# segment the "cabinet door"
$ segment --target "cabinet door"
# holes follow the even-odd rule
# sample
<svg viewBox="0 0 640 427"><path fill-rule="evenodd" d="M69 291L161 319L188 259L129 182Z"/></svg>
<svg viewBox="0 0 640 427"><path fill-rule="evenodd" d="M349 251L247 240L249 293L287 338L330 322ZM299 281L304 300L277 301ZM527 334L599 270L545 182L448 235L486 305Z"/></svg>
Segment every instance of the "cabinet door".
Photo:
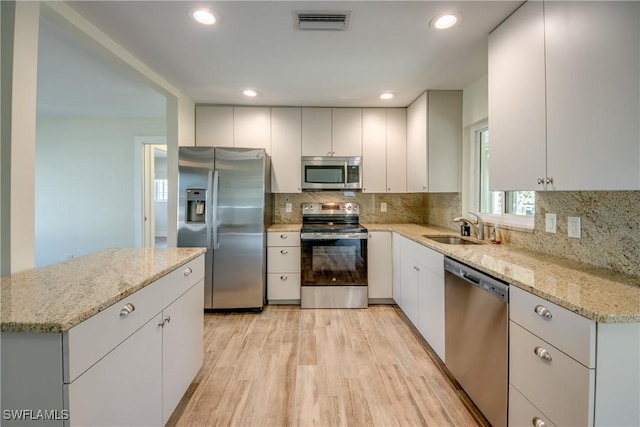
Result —
<svg viewBox="0 0 640 427"><path fill-rule="evenodd" d="M402 266L401 268L402 260L402 249L401 251L403 237L398 234L394 232L392 235L392 254L393 252L392 261L393 289L393 298L396 304L400 306L401 296L401 286Z"/></svg>
<svg viewBox="0 0 640 427"><path fill-rule="evenodd" d="M392 193L402 193L407 191L407 178L406 174L407 166L407 109L403 108L387 109L386 136L387 136L386 147L386 191ZM366 155L364 156L365 167L368 160Z"/></svg>
<svg viewBox="0 0 640 427"><path fill-rule="evenodd" d="M387 174L386 170L387 156L387 113L386 109L374 108L366 108L362 110L363 136L363 192L370 193L385 193L387 190Z"/></svg>
<svg viewBox="0 0 640 427"><path fill-rule="evenodd" d="M163 328L162 355L163 366L162 373L162 425L166 424L168 420L202 365L203 361L204 284L203 279L164 310L163 315L164 324Z"/></svg>
<svg viewBox="0 0 640 427"><path fill-rule="evenodd" d="M419 268L414 258L406 255L405 247L403 244L401 267L401 297L399 305L403 312L413 324L413 325L417 327L419 323L418 281L418 274Z"/></svg>
<svg viewBox="0 0 640 427"><path fill-rule="evenodd" d="M246 148L264 148L270 155L271 151L271 129L270 108L266 107L234 107L234 146Z"/></svg>
<svg viewBox="0 0 640 427"><path fill-rule="evenodd" d="M489 166L491 173L489 185L492 190L544 190L544 184L538 184L538 177L544 181L546 170L545 60L543 2L531 1L526 3L489 35L488 78L488 103L490 122L490 155Z"/></svg>
<svg viewBox="0 0 640 427"><path fill-rule="evenodd" d="M332 152L334 156L362 156L362 108L332 108Z"/></svg>
<svg viewBox="0 0 640 427"><path fill-rule="evenodd" d="M547 175L553 178L553 188L557 190L636 190L640 188L640 128L638 124L640 112L640 3L623 2L544 2L547 94ZM511 104L518 104L511 98ZM491 143L495 140L492 132Z"/></svg>
<svg viewBox="0 0 640 427"><path fill-rule="evenodd" d="M442 274L435 273L424 264L418 264L419 271L418 280L419 322L417 326L419 331L443 362L445 359L445 320L444 307L445 303L444 298L444 266ZM430 251L427 247L425 251Z"/></svg>
<svg viewBox="0 0 640 427"><path fill-rule="evenodd" d="M462 90L438 90L436 91L429 91L428 98L428 181L429 192L460 192L460 177L462 138Z"/></svg>
<svg viewBox="0 0 640 427"><path fill-rule="evenodd" d="M196 130L195 142L196 146L225 147L234 147L234 122L233 107L213 106L197 106L195 112L195 132Z"/></svg>
<svg viewBox="0 0 640 427"><path fill-rule="evenodd" d="M331 144L332 133L331 129L332 123L331 124L332 117L331 108L302 108L301 113L301 119L302 127L301 131L302 145L302 156L331 156L332 149Z"/></svg>
<svg viewBox="0 0 640 427"><path fill-rule="evenodd" d="M301 108L271 108L271 135L272 139L271 156L271 169L272 175L271 188L273 193L297 193L301 192Z"/></svg>
<svg viewBox="0 0 640 427"><path fill-rule="evenodd" d="M412 103L407 109L407 161L406 166L407 188L408 192L428 192L427 172L427 93L425 92Z"/></svg>
<svg viewBox="0 0 640 427"><path fill-rule="evenodd" d="M368 297L371 298L389 299L393 297L392 278L392 245L391 232L385 231L369 231L368 248Z"/></svg>
<svg viewBox="0 0 640 427"><path fill-rule="evenodd" d="M65 385L70 415L69 426L154 426L163 425L162 410L162 337L161 316L160 313L69 385Z"/></svg>
<svg viewBox="0 0 640 427"><path fill-rule="evenodd" d="M300 300L300 290L301 276L299 272L295 273L285 272L280 273L267 273L267 298L270 302L279 300L283 301Z"/></svg>

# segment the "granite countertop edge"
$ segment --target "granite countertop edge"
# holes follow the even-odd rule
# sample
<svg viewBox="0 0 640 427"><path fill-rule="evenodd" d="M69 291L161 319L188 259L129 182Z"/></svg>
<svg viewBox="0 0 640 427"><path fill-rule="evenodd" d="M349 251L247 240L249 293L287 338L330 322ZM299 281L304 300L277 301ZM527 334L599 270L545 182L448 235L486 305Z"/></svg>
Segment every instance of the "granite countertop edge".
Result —
<svg viewBox="0 0 640 427"><path fill-rule="evenodd" d="M105 298L100 298L96 303L85 301L87 305L78 308L73 315L68 315L59 320L53 319L26 321L17 321L2 319L0 326L0 331L4 333L60 333L65 332L77 325L138 291L196 258L206 252L206 248L179 248L182 255L178 256L175 261L164 265L162 269L157 270L143 276L143 278L132 283L127 283L125 287L115 294ZM117 253L121 251L127 251L133 254L137 252L150 251L149 249L120 248L107 250L71 260L75 269L81 274L87 267L88 260L95 256L108 252ZM68 261L42 268L52 270L63 264L68 266L72 263ZM18 274L1 279L4 280L20 276L18 272ZM157 250L169 253L173 248ZM23 273L28 274L39 269L35 269ZM7 290L3 287L3 293Z"/></svg>

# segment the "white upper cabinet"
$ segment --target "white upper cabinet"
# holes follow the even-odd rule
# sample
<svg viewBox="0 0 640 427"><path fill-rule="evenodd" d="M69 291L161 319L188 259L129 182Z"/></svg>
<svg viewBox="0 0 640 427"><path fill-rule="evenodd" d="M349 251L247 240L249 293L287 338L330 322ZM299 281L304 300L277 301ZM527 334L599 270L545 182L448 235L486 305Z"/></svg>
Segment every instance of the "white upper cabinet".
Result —
<svg viewBox="0 0 640 427"><path fill-rule="evenodd" d="M219 106L204 106L196 106L195 113L195 130L196 136L195 142L196 146L221 147L234 147L234 134L233 107Z"/></svg>
<svg viewBox="0 0 640 427"><path fill-rule="evenodd" d="M332 108L332 156L362 156L362 108Z"/></svg>
<svg viewBox="0 0 640 427"><path fill-rule="evenodd" d="M490 130L490 187L495 190L552 190L575 191L606 190L640 190L640 3L633 2L527 2L489 36L489 108Z"/></svg>
<svg viewBox="0 0 640 427"><path fill-rule="evenodd" d="M331 119L331 108L302 108L301 114L302 132L302 156L331 156L332 149L331 142L332 135L331 126L332 126Z"/></svg>
<svg viewBox="0 0 640 427"><path fill-rule="evenodd" d="M640 190L640 2L544 2L547 92L547 175L553 178L553 190Z"/></svg>
<svg viewBox="0 0 640 427"><path fill-rule="evenodd" d="M302 156L362 156L362 108L302 108Z"/></svg>
<svg viewBox="0 0 640 427"><path fill-rule="evenodd" d="M381 193L392 192L397 193L406 192L406 166L407 156L406 146L407 142L406 133L406 109L402 108L385 109L379 108L366 108L362 110L363 124L363 192L370 193Z"/></svg>
<svg viewBox="0 0 640 427"><path fill-rule="evenodd" d="M234 107L234 117L233 121L234 137L234 146L248 148L264 148L270 155L271 151L271 130L270 107Z"/></svg>
<svg viewBox="0 0 640 427"><path fill-rule="evenodd" d="M275 107L271 109L271 137L272 141L271 166L272 177L271 188L273 193L301 193L301 108Z"/></svg>
<svg viewBox="0 0 640 427"><path fill-rule="evenodd" d="M488 66L490 147L489 165L491 189L499 190L541 190L545 188L546 166L546 136L544 31L543 2L529 1L521 7L489 36L489 62Z"/></svg>
<svg viewBox="0 0 640 427"><path fill-rule="evenodd" d="M427 91L415 100L407 109L407 163L406 171L408 192L458 192L460 187L460 171L462 136L462 91L452 90L450 91Z"/></svg>

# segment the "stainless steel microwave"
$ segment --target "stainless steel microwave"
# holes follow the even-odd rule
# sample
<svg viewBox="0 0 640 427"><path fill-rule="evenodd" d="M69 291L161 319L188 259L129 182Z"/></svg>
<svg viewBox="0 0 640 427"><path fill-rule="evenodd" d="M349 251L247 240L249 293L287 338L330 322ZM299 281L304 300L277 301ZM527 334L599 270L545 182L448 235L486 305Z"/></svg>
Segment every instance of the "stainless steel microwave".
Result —
<svg viewBox="0 0 640 427"><path fill-rule="evenodd" d="M302 156L302 190L353 190L362 188L362 157L316 157Z"/></svg>

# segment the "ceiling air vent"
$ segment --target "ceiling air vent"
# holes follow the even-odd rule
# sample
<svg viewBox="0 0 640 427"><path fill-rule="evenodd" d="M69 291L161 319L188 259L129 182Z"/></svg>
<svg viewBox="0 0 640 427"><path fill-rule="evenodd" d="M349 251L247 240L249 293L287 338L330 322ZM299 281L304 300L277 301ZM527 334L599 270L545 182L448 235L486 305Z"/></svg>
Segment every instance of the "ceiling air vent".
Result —
<svg viewBox="0 0 640 427"><path fill-rule="evenodd" d="M351 11L331 12L308 12L294 12L294 23L296 28L300 30L323 30L346 31L348 27Z"/></svg>

